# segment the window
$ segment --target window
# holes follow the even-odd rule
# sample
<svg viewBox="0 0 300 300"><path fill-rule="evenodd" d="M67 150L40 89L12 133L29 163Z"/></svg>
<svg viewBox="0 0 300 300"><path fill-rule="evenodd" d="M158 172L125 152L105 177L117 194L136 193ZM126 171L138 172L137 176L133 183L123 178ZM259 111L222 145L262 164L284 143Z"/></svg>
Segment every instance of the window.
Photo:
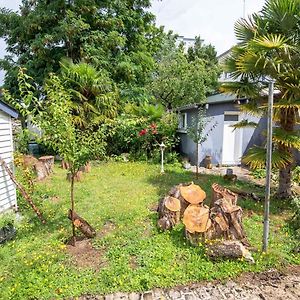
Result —
<svg viewBox="0 0 300 300"><path fill-rule="evenodd" d="M187 113L180 113L179 118L179 129L186 129L187 127Z"/></svg>
<svg viewBox="0 0 300 300"><path fill-rule="evenodd" d="M236 115L232 114L225 114L224 117L224 121L238 121L239 119L239 115L235 114Z"/></svg>

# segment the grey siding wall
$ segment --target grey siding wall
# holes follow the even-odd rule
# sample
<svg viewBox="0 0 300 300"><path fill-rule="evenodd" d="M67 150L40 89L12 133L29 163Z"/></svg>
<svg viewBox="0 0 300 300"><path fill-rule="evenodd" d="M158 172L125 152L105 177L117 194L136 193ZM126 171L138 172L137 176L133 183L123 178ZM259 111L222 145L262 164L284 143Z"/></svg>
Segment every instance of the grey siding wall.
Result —
<svg viewBox="0 0 300 300"><path fill-rule="evenodd" d="M206 114L211 118L211 120L206 129L207 132L215 122L217 125L209 135L207 140L200 146L199 153L199 157L200 165L203 164L206 155L212 155L212 164L222 164L222 156L224 125L224 111L240 112L238 106L231 103L220 103L218 104L210 104ZM261 145L263 141L263 137L261 135L262 130L266 128L266 120L243 114L240 115L240 120L244 118L254 122L259 122L259 128L250 128L236 129L241 131L242 143L241 145L242 149L241 153L244 154L249 148L255 144L257 145ZM196 144L190 139L186 133L179 133L181 141L180 144L180 149L183 155L188 157L192 164L196 164ZM182 111L187 113L187 122L190 126L192 117L197 115L197 109L193 109L184 111Z"/></svg>
<svg viewBox="0 0 300 300"><path fill-rule="evenodd" d="M13 168L13 151L12 134L11 117L4 112L0 111L0 155L11 168ZM17 205L16 198L16 191L15 186L3 167L1 165L0 170L0 212L7 210Z"/></svg>

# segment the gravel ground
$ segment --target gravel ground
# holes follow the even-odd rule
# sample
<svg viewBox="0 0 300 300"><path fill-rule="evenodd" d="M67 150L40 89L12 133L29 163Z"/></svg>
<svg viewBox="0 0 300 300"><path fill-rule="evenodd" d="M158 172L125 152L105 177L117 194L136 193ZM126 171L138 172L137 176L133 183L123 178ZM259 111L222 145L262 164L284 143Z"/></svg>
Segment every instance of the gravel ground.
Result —
<svg viewBox="0 0 300 300"><path fill-rule="evenodd" d="M194 284L187 286L182 286L172 289L157 289L143 293L132 293L128 294L124 293L118 293L101 296L86 295L79 298L81 300L156 300L160 299L189 300L200 299L215 300L220 300L224 299L229 300L269 300L273 299L294 300L300 300L300 266L295 267L291 267L284 272L280 272L276 270L272 270L258 274L245 274L235 280L230 280L224 283L218 282L214 282Z"/></svg>

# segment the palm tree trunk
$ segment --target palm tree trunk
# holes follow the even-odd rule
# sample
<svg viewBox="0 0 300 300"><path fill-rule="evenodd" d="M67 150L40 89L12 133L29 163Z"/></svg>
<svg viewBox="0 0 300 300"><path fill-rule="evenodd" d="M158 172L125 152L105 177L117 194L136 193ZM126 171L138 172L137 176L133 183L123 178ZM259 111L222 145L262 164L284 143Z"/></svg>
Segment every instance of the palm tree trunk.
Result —
<svg viewBox="0 0 300 300"><path fill-rule="evenodd" d="M277 197L281 199L290 198L292 195L292 172L293 162L291 162L284 167L280 169L279 170L279 184L277 192ZM281 117L280 124L281 128L288 132L293 132L295 123L295 111L291 109L292 110L285 111L287 110L283 110L281 113ZM285 145L279 145L279 151L286 152L290 153L291 157L293 155L292 150L292 148L284 146Z"/></svg>
<svg viewBox="0 0 300 300"><path fill-rule="evenodd" d="M292 195L292 164L288 164L283 168L279 170L279 185L277 193L277 197L281 199L288 198L290 198Z"/></svg>

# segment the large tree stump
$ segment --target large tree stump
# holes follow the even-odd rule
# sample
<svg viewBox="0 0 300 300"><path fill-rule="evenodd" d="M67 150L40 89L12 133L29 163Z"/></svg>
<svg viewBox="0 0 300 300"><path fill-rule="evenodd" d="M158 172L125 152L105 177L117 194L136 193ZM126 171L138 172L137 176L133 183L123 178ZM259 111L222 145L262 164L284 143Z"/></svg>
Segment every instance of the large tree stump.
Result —
<svg viewBox="0 0 300 300"><path fill-rule="evenodd" d="M199 245L199 243L203 242L205 238L205 234L204 234L211 226L211 221L209 217L209 209L207 206L193 205L189 205L185 211L184 214L183 219L183 223L185 226L185 235L186 237L192 245Z"/></svg>
<svg viewBox="0 0 300 300"><path fill-rule="evenodd" d="M160 200L160 202L158 208L158 217L159 215L158 226L163 230L168 230L172 228L177 224L180 222L180 212L181 204L179 199L169 196L168 196Z"/></svg>
<svg viewBox="0 0 300 300"><path fill-rule="evenodd" d="M95 237L96 236L96 232L94 228L85 220L78 215L74 210L72 219L72 210L70 209L68 214L68 218L72 221L76 228L78 228L86 237L91 238Z"/></svg>
<svg viewBox="0 0 300 300"><path fill-rule="evenodd" d="M230 259L234 259L243 258L248 261L254 264L254 260L249 251L245 248L241 242L237 241L228 241L224 240L222 241L217 241L214 243L207 245L206 250L207 255L212 259L214 260L227 258Z"/></svg>

